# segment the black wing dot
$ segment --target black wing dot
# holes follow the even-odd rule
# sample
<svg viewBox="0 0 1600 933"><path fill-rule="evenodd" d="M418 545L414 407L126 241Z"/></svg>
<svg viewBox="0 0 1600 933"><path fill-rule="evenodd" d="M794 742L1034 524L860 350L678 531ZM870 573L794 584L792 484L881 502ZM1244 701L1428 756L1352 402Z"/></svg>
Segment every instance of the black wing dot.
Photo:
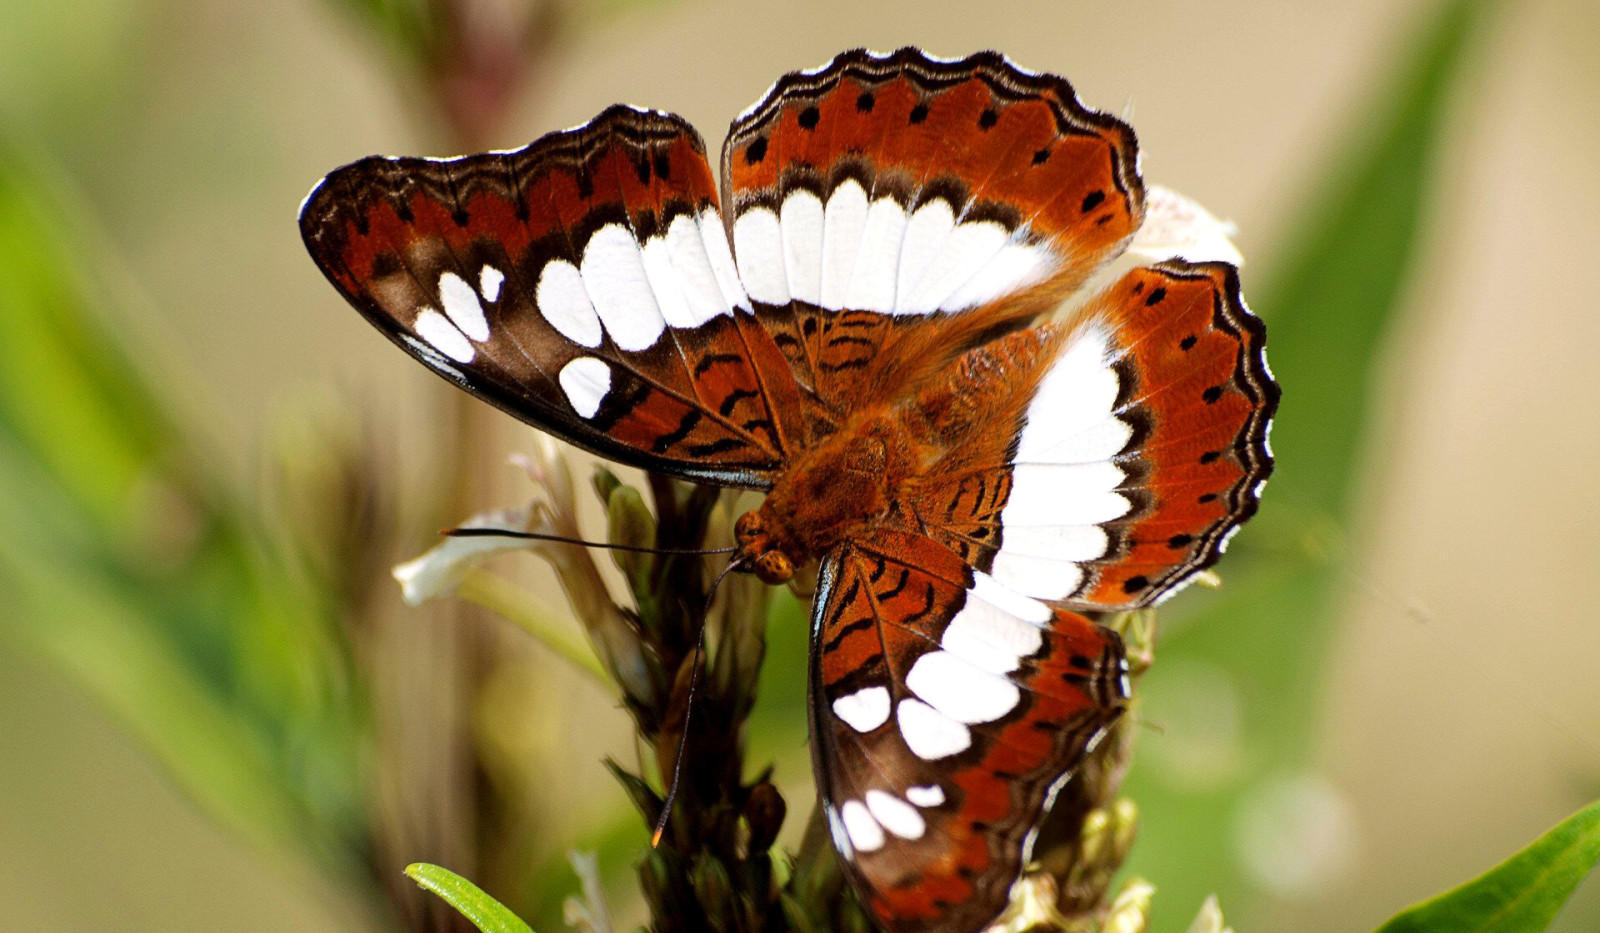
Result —
<svg viewBox="0 0 1600 933"><path fill-rule="evenodd" d="M745 151L745 156L747 164L753 165L761 162L764 158L767 151L768 143L766 137L762 137L757 139L748 146Z"/></svg>
<svg viewBox="0 0 1600 933"><path fill-rule="evenodd" d="M1124 592L1131 594L1149 587L1149 580L1144 575L1137 575L1127 579L1123 585Z"/></svg>
<svg viewBox="0 0 1600 933"><path fill-rule="evenodd" d="M1180 348L1185 351L1191 350L1197 342L1197 336L1192 334L1185 337L1180 343Z"/></svg>
<svg viewBox="0 0 1600 933"><path fill-rule="evenodd" d="M1166 296L1166 289L1163 287L1158 287L1150 293L1145 302L1146 306L1153 306L1163 300Z"/></svg>
<svg viewBox="0 0 1600 933"><path fill-rule="evenodd" d="M820 112L815 105L804 108L799 115L798 122L801 127L808 130L813 129L817 126L820 120Z"/></svg>
<svg viewBox="0 0 1600 933"><path fill-rule="evenodd" d="M1032 157L1032 165L1038 165L1045 163L1050 158L1051 150L1047 147L1037 150Z"/></svg>
<svg viewBox="0 0 1600 933"><path fill-rule="evenodd" d="M1188 546L1193 540L1192 536L1188 534L1177 534L1169 538L1167 544L1172 548L1176 549Z"/></svg>
<svg viewBox="0 0 1600 933"><path fill-rule="evenodd" d="M978 121L978 125L982 130L986 130L990 129L996 125L998 121L998 113L995 108L991 107L986 109L981 113Z"/></svg>
<svg viewBox="0 0 1600 933"><path fill-rule="evenodd" d="M1215 462L1221 457L1221 451L1215 450L1204 452L1200 457L1198 461L1202 464L1210 464Z"/></svg>
<svg viewBox="0 0 1600 933"><path fill-rule="evenodd" d="M1223 391L1222 386L1218 385L1207 388L1202 394L1203 400L1208 404L1213 404L1219 400Z"/></svg>
<svg viewBox="0 0 1600 933"><path fill-rule="evenodd" d="M857 110L861 112L871 112L875 104L875 97L873 93L869 91L860 94L856 101Z"/></svg>
<svg viewBox="0 0 1600 933"><path fill-rule="evenodd" d="M1086 195L1082 203L1082 212L1087 213L1105 201L1105 193L1101 190L1095 190Z"/></svg>
<svg viewBox="0 0 1600 933"><path fill-rule="evenodd" d="M928 116L930 112L927 103L918 103L910 112L908 121L912 124L921 124Z"/></svg>

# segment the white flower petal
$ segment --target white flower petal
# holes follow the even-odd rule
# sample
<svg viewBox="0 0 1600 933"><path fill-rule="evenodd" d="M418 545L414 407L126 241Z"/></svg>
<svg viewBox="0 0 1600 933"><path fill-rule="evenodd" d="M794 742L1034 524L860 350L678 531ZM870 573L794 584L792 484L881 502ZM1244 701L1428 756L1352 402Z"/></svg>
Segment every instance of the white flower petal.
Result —
<svg viewBox="0 0 1600 933"><path fill-rule="evenodd" d="M1242 266L1243 256L1230 239L1236 233L1233 223L1220 220L1195 201L1167 188L1153 185L1147 187L1145 219L1128 247L1128 254L1145 261L1160 261L1172 258L1180 258L1192 262L1223 261Z"/></svg>
<svg viewBox="0 0 1600 933"><path fill-rule="evenodd" d="M452 593L469 572L490 558L502 553L529 548L530 542L522 539L494 536L490 537L449 537L417 558L393 567L392 574L402 587L403 598L408 605L417 606L429 600ZM499 528L520 531L528 529L531 510L524 508L480 513L462 523L461 527L478 528Z"/></svg>

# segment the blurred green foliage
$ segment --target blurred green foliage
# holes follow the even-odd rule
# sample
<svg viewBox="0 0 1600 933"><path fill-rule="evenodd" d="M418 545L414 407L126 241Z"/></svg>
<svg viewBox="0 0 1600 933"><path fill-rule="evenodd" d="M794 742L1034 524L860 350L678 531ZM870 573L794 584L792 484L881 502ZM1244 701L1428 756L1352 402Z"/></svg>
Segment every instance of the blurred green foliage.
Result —
<svg viewBox="0 0 1600 933"><path fill-rule="evenodd" d="M299 563L267 530L245 496L222 485L198 432L189 431L110 332L95 269L84 266L84 234L61 220L75 213L17 146L0 142L0 315L8 324L0 348L0 576L12 605L0 620L0 636L48 658L79 680L138 734L190 795L221 820L261 845L307 853L327 869L351 871L350 844L361 836L363 802L358 763L366 748L361 712L349 689L356 673L332 622L332 607Z"/></svg>
<svg viewBox="0 0 1600 933"><path fill-rule="evenodd" d="M1240 700L1242 758L1284 775L1304 766L1308 745L1341 564L1333 558L1350 523L1354 481L1369 425L1373 374L1385 338L1393 326L1417 246L1451 94L1491 9L1484 0L1449 0L1423 25L1393 77L1379 87L1320 194L1309 201L1296 239L1273 265L1277 275L1258 285L1246 269L1247 295L1268 324L1269 359L1285 393L1271 439L1277 462L1260 515L1239 536L1219 569L1226 583L1218 592L1187 594L1165 613L1168 635L1160 648L1164 666L1191 660L1223 673ZM1249 928L1254 893L1233 844L1232 827L1246 797L1261 787L1257 768L1241 768L1217 782L1182 787L1136 767L1126 789L1145 812L1143 839L1130 858L1130 869L1159 884L1154 930L1181 930L1194 904L1215 890L1234 921ZM1162 677L1146 683L1144 715L1160 723L1176 699L1164 694Z"/></svg>

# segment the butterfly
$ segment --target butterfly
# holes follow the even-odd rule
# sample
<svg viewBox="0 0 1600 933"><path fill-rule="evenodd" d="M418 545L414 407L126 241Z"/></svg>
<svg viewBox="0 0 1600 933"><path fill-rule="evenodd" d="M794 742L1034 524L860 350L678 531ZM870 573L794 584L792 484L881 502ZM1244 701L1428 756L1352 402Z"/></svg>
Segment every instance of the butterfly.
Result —
<svg viewBox="0 0 1600 933"><path fill-rule="evenodd" d="M819 561L811 631L809 704L816 783L841 863L863 903L889 931L975 931L1004 908L1050 799L1127 705L1124 646L1098 616L1158 602L1217 560L1231 534L1254 513L1272 462L1266 435L1280 394L1264 359L1264 325L1245 308L1233 265L1176 258L1134 269L1059 317L1050 315L1128 244L1147 207L1132 128L1083 105L1064 78L1025 70L993 51L949 61L906 47L890 54L848 51L818 69L787 74L732 124L721 154L720 193L699 134L678 115L620 105L521 149L442 160L369 157L332 172L309 195L299 219L309 252L340 293L389 338L440 375L522 420L612 460L697 481L765 491L763 503L737 520L738 562L774 584Z"/></svg>

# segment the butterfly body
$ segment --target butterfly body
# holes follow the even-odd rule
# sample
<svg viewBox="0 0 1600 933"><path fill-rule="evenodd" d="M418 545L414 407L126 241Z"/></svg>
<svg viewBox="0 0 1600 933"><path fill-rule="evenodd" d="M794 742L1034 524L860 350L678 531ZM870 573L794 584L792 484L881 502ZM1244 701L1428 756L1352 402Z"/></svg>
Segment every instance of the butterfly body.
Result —
<svg viewBox="0 0 1600 933"><path fill-rule="evenodd" d="M880 924L896 933L976 931L1004 907L1049 800L1126 707L1124 647L1096 614L1150 605L1191 581L1254 511L1272 463L1266 437L1279 392L1265 364L1263 325L1245 309L1231 264L1178 258L1132 270L1055 321L1045 317L1127 244L1145 217L1133 130L1082 105L1063 78L1024 70L990 51L951 61L904 48L892 53L846 52L820 69L785 76L729 129L719 192L698 134L677 116L620 106L520 150L443 160L367 158L333 173L309 195L300 219L307 248L339 291L388 337L439 374L531 424L620 462L700 481L763 490L767 498L735 523L739 562L774 584L815 560L820 578L812 616L810 712L818 795L848 879Z"/></svg>
<svg viewBox="0 0 1600 933"><path fill-rule="evenodd" d="M800 455L792 468L780 475L761 506L741 518L735 529L742 556L766 583L785 583L797 569L881 521L891 508L900 486L910 475L915 454L908 432L880 412L855 421L813 449Z"/></svg>

